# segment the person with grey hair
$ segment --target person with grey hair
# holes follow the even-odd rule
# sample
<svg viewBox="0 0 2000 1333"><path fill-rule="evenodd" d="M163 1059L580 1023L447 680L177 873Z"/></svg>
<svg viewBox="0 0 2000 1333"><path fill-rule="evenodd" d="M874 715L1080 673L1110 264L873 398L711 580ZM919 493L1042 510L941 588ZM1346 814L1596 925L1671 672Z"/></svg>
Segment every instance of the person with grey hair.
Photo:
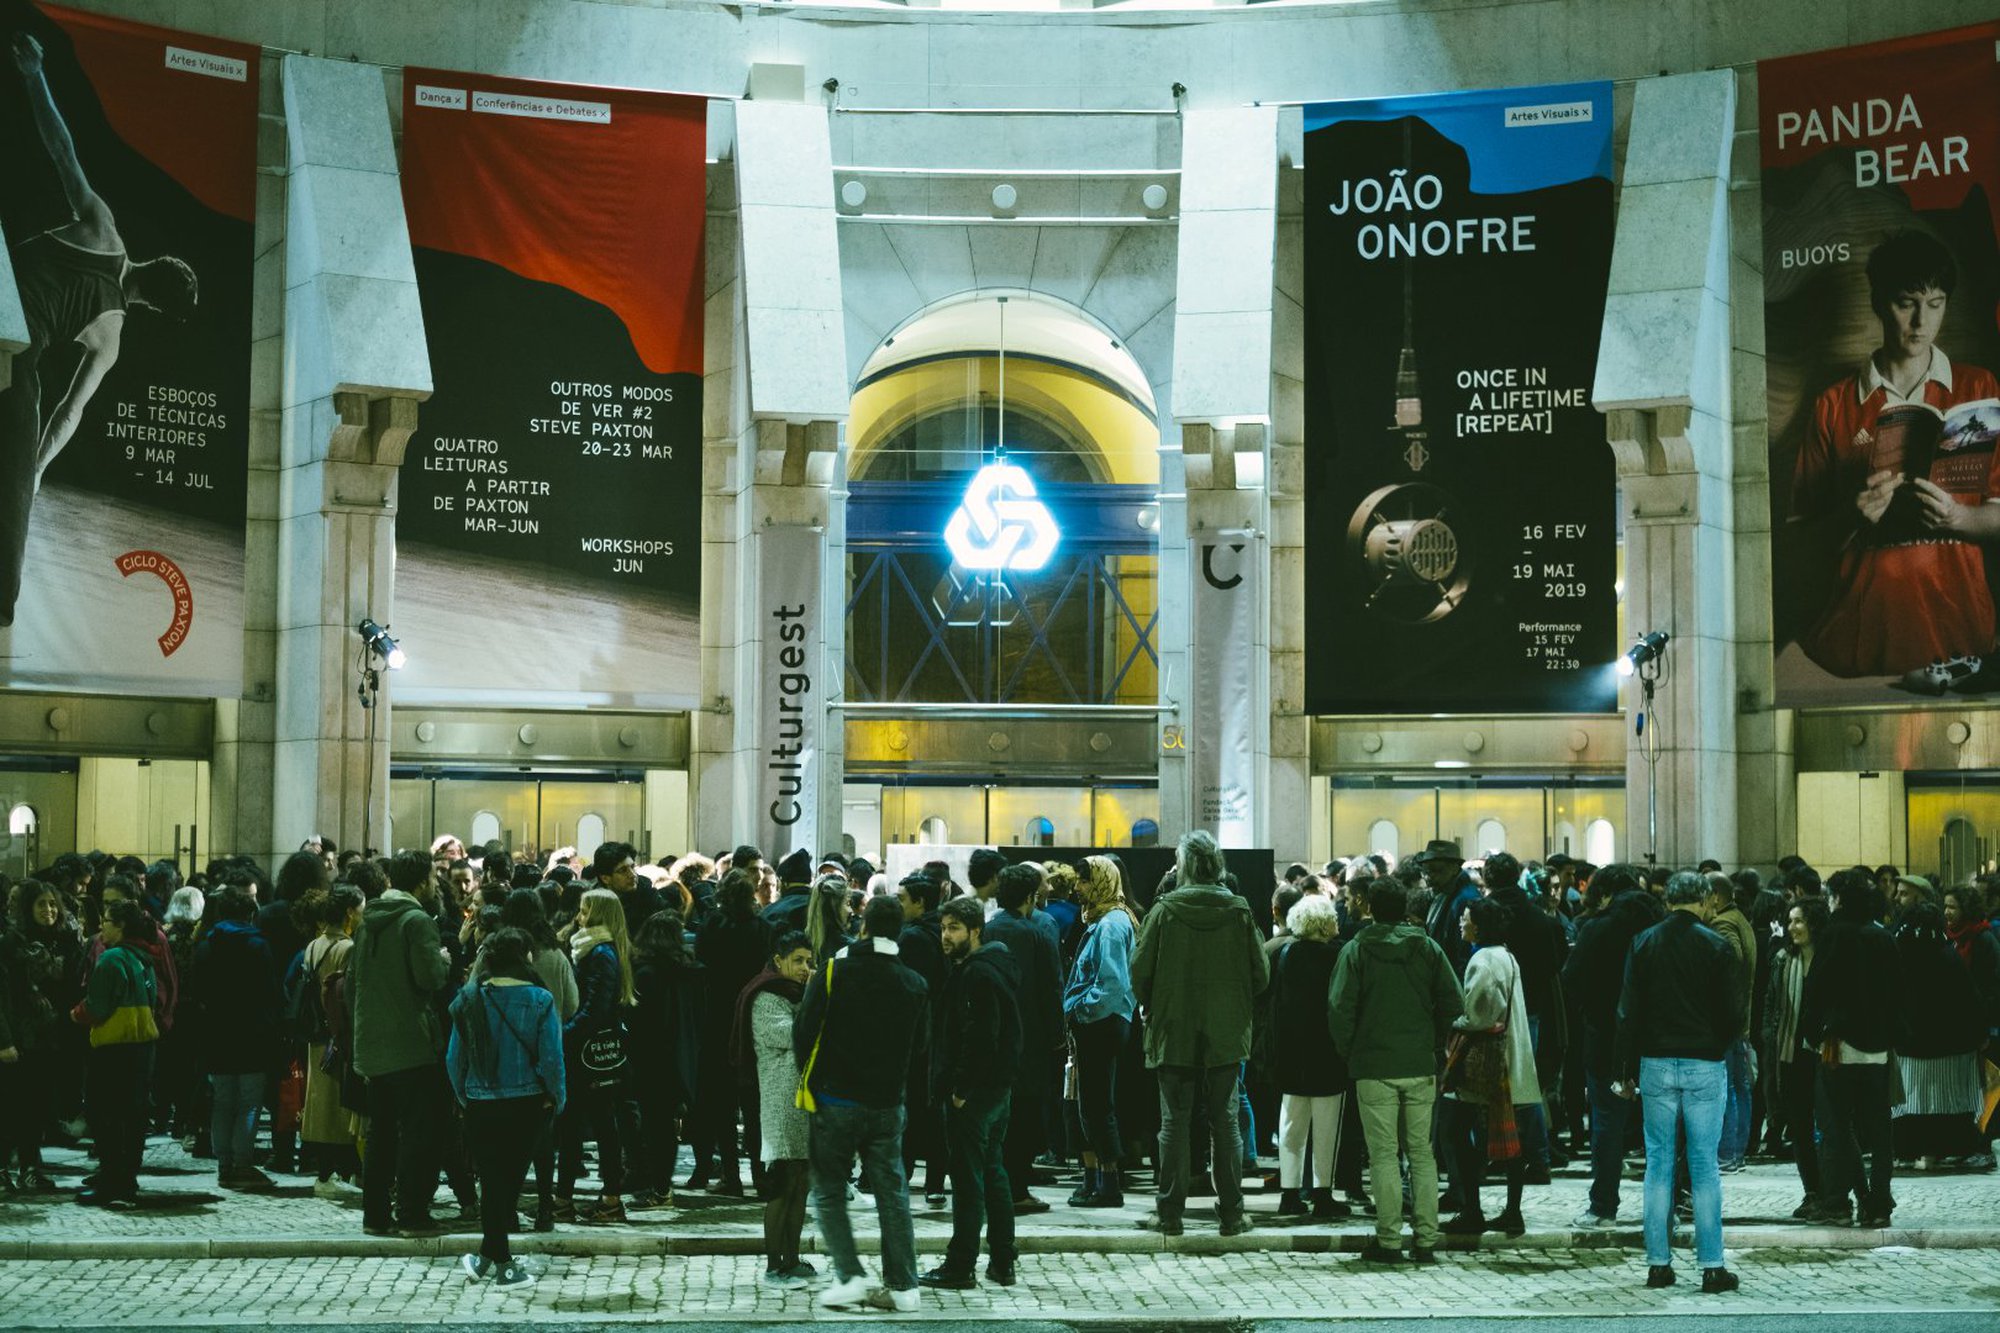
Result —
<svg viewBox="0 0 2000 1333"><path fill-rule="evenodd" d="M1281 1217L1311 1214L1322 1221L1346 1218L1352 1210L1332 1197L1333 1181L1349 1079L1346 1065L1332 1041L1326 1015L1330 983L1340 950L1338 913L1331 898L1311 894L1294 903L1285 919L1289 935L1273 954L1270 1004L1272 1077L1280 1096L1278 1135Z"/></svg>
<svg viewBox="0 0 2000 1333"><path fill-rule="evenodd" d="M1682 871L1668 879L1665 896L1669 911L1665 920L1636 936L1628 956L1618 1008L1615 1062L1627 1097L1636 1072L1645 1136L1644 1237L1649 1267L1648 1288L1667 1287L1675 1281L1670 1247L1678 1138L1683 1130L1694 1215L1697 1262L1703 1270L1704 1293L1735 1291L1739 1280L1724 1267L1718 1149L1726 1107L1726 1057L1742 1026L1745 994L1737 979L1739 964L1731 945L1701 922L1707 883L1700 874Z"/></svg>
<svg viewBox="0 0 2000 1333"><path fill-rule="evenodd" d="M1240 1068L1250 1053L1254 1002L1269 982L1269 967L1248 902L1222 885L1226 867L1214 835L1196 829L1182 836L1176 850L1176 888L1162 896L1145 918L1131 962L1132 990L1146 1010L1145 1060L1157 1074L1161 1105L1156 1212L1139 1223L1164 1235L1180 1235L1188 1188L1190 1123L1197 1105L1203 1108L1215 1138L1212 1171L1222 1235L1233 1237L1251 1229L1244 1211L1241 1171L1242 1145L1234 1106Z"/></svg>

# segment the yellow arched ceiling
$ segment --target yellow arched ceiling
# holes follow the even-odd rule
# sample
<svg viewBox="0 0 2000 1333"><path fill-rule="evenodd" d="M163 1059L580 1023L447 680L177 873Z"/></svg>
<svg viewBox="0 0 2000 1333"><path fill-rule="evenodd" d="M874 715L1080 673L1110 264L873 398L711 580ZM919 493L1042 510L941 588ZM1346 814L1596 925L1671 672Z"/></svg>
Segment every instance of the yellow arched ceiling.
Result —
<svg viewBox="0 0 2000 1333"><path fill-rule="evenodd" d="M1005 366L1006 405L1034 412L1075 443L1094 480L1107 483L1158 484L1158 429L1151 416L1099 378L1069 366L1010 356ZM866 476L870 455L914 422L951 408L967 406L974 393L985 404L999 398L1000 358L989 353L969 352L962 356L928 360L895 369L864 385L852 398L848 428L851 476Z"/></svg>

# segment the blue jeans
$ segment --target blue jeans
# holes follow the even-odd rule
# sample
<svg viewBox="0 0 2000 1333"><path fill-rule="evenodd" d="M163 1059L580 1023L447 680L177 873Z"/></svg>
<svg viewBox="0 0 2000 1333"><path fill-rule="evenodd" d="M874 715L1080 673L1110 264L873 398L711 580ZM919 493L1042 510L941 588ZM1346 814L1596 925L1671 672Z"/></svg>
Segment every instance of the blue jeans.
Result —
<svg viewBox="0 0 2000 1333"><path fill-rule="evenodd" d="M822 1103L810 1119L809 1157L812 1195L817 1223L838 1281L848 1281L865 1275L857 1253L846 1200L848 1176L858 1153L866 1180L873 1190L881 1233L883 1280L892 1292L917 1289L914 1240L902 1154L905 1113L901 1106L883 1109Z"/></svg>
<svg viewBox="0 0 2000 1333"><path fill-rule="evenodd" d="M258 1113L262 1102L266 1075L262 1073L245 1074L213 1074L209 1076L213 1094L211 1125L212 1142L219 1172L252 1167L253 1144Z"/></svg>
<svg viewBox="0 0 2000 1333"><path fill-rule="evenodd" d="M1669 1058L1641 1058L1640 1083L1647 1157L1644 1191L1644 1238L1649 1266L1670 1265L1677 1128L1684 1129L1694 1218L1697 1262L1704 1269L1723 1266L1720 1179L1717 1152L1726 1102L1726 1062Z"/></svg>
<svg viewBox="0 0 2000 1333"><path fill-rule="evenodd" d="M1747 1152L1752 1115L1752 1050L1748 1038L1740 1038L1731 1045L1726 1057L1726 1107L1719 1148L1720 1160L1726 1164L1741 1164Z"/></svg>
<svg viewBox="0 0 2000 1333"><path fill-rule="evenodd" d="M987 1231L990 1255L997 1264L1011 1265L1015 1258L1013 1191L1002 1154L1010 1120L1011 1092L1004 1091L968 1096L963 1107L944 1106L943 1113L953 1186L952 1203L953 1227L943 1266L956 1273L970 1274L976 1266L982 1228Z"/></svg>

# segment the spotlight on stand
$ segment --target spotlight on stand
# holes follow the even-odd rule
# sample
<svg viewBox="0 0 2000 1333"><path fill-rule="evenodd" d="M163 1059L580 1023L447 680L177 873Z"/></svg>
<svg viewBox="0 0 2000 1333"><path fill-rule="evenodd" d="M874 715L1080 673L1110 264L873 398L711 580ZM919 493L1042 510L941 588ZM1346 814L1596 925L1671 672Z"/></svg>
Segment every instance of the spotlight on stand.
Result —
<svg viewBox="0 0 2000 1333"><path fill-rule="evenodd" d="M364 619L358 625L357 630L369 652L391 670L402 669L408 658L396 640L390 636L385 628L370 619Z"/></svg>
<svg viewBox="0 0 2000 1333"><path fill-rule="evenodd" d="M1622 677L1631 677L1647 666L1658 663L1664 655L1670 636L1664 631L1654 631L1640 637L1616 662L1617 673Z"/></svg>

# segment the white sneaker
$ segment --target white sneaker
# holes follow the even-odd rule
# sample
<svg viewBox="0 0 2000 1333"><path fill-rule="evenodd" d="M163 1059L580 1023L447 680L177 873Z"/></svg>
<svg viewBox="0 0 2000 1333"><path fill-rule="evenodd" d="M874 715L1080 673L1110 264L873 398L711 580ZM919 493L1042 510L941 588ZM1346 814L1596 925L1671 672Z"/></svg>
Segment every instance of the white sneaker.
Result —
<svg viewBox="0 0 2000 1333"><path fill-rule="evenodd" d="M492 1276L495 1270L495 1264L489 1259L477 1254L468 1253L462 1256L460 1265L468 1281L480 1281Z"/></svg>
<svg viewBox="0 0 2000 1333"><path fill-rule="evenodd" d="M1571 1229L1578 1231L1608 1230L1617 1227L1618 1223L1615 1217L1605 1217L1586 1207L1571 1222Z"/></svg>
<svg viewBox="0 0 2000 1333"><path fill-rule="evenodd" d="M313 1187L314 1196L321 1199L340 1201L359 1197L363 1193L359 1187L336 1177L331 1177L325 1180L316 1181Z"/></svg>
<svg viewBox="0 0 2000 1333"><path fill-rule="evenodd" d="M872 1281L865 1275L840 1281L821 1295L819 1304L824 1308L838 1310L857 1308L867 1302L873 1287Z"/></svg>
<svg viewBox="0 0 2000 1333"><path fill-rule="evenodd" d="M915 1313L919 1308L919 1289L893 1291L884 1287L872 1290L867 1299L870 1306L876 1309L898 1313Z"/></svg>

